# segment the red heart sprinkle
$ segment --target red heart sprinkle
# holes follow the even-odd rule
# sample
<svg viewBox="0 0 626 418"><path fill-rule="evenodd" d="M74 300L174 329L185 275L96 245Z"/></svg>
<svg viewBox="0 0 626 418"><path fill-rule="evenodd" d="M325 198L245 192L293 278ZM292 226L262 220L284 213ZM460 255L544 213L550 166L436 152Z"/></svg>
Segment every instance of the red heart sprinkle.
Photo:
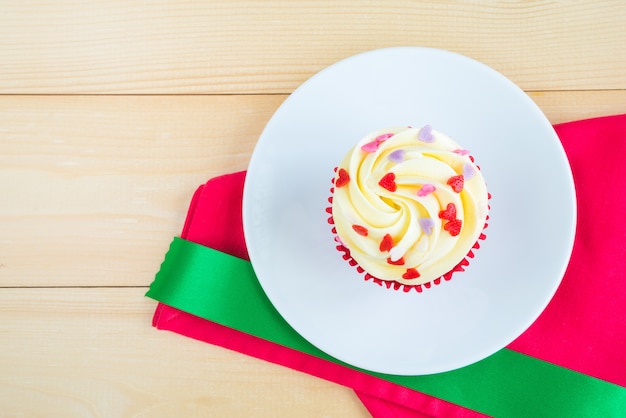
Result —
<svg viewBox="0 0 626 418"><path fill-rule="evenodd" d="M453 219L455 220L451 220L444 225L444 230L448 231L449 232L451 236L455 236L459 235L462 225L462 221L458 219Z"/></svg>
<svg viewBox="0 0 626 418"><path fill-rule="evenodd" d="M347 184L350 180L349 174L348 173L345 169L341 168L338 171L338 176L335 182L335 186L337 187L341 187Z"/></svg>
<svg viewBox="0 0 626 418"><path fill-rule="evenodd" d="M448 203L445 210L439 212L439 218L451 221L456 219L457 212L456 207L454 203Z"/></svg>
<svg viewBox="0 0 626 418"><path fill-rule="evenodd" d="M402 276L402 278L409 280L410 279L414 279L420 277L420 273L414 268L409 268Z"/></svg>
<svg viewBox="0 0 626 418"><path fill-rule="evenodd" d="M364 227L359 225L352 225L353 230L358 234L363 236L366 237L368 236L368 232L367 228Z"/></svg>
<svg viewBox="0 0 626 418"><path fill-rule="evenodd" d="M397 186L395 182L395 178L396 178L395 174L392 172L390 172L384 175L378 184L385 189L391 192L395 192L397 190Z"/></svg>
<svg viewBox="0 0 626 418"><path fill-rule="evenodd" d="M453 176L448 179L447 184L450 185L454 192L459 193L463 190L464 184L464 179L463 175L456 175L458 176Z"/></svg>
<svg viewBox="0 0 626 418"><path fill-rule="evenodd" d="M393 265L404 265L405 261L404 262L404 258L401 258L395 261L392 261L391 258L387 258L387 263Z"/></svg>
<svg viewBox="0 0 626 418"><path fill-rule="evenodd" d="M380 244L379 249L381 252L386 252L390 250L393 246L394 244L393 239L390 234L386 234L383 238Z"/></svg>

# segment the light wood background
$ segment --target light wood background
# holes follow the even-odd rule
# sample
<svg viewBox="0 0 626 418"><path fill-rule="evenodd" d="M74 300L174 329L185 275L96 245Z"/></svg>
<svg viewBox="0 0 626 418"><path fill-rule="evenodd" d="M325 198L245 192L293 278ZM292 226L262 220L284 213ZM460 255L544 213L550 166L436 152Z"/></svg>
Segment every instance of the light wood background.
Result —
<svg viewBox="0 0 626 418"><path fill-rule="evenodd" d="M93 416L269 416L356 417L369 415L351 390L297 372L150 327L155 302L143 297L173 236L181 229L190 197L197 186L214 175L245 169L259 134L275 110L294 89L314 73L342 58L371 49L401 45L431 46L465 54L500 71L522 87L554 123L626 112L626 7L622 1L583 1L565 5L546 1L150 1L0 1L0 416Z"/></svg>

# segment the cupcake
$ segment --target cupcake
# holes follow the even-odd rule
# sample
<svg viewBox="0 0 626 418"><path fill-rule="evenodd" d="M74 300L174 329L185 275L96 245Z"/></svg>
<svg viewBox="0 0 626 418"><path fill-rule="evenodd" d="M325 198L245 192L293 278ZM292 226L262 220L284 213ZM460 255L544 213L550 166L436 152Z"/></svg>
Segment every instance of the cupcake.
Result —
<svg viewBox="0 0 626 418"><path fill-rule="evenodd" d="M490 197L483 177L472 156L450 137L427 126L420 128L403 127L378 130L368 135L347 153L337 168L333 183L329 221L333 226L338 249L344 253L344 258L369 280L397 289L420 291L444 280L449 280L454 272L463 271L481 239L485 238L483 231L487 224Z"/></svg>

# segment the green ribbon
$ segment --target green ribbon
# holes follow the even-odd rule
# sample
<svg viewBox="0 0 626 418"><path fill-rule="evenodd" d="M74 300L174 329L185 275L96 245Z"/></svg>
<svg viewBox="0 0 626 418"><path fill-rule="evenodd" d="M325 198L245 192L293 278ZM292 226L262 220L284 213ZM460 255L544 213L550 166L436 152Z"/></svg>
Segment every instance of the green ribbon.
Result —
<svg viewBox="0 0 626 418"><path fill-rule="evenodd" d="M491 416L506 417L626 417L626 388L507 349L502 349L486 359L459 369L439 374L420 376L401 376L376 373L352 367L329 356L312 345L291 328L275 309L263 291L255 275L250 262L180 238L175 238L156 277L146 295L167 305L200 317L317 357L322 358Z"/></svg>

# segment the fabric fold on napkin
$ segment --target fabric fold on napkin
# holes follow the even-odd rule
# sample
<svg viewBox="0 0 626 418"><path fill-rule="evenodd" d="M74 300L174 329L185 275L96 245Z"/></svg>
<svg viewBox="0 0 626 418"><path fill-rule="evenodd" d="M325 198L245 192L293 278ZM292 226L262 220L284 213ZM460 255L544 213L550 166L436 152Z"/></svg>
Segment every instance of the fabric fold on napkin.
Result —
<svg viewBox="0 0 626 418"><path fill-rule="evenodd" d="M388 416L392 413L405 417L480 417L484 415L468 409L400 386L381 382L377 379L334 364L255 336L213 322L159 302L153 320L153 326L162 330L169 330L202 341L220 346L354 388L357 384L368 393L356 391L358 396L373 416ZM249 261L243 230L242 213L242 198L246 172L242 171L213 178L198 188L192 198L186 220L181 233L181 238ZM237 287L237 277L224 277L224 281L232 281L232 286ZM213 303L210 295L203 295L207 304Z"/></svg>
<svg viewBox="0 0 626 418"><path fill-rule="evenodd" d="M577 191L579 220L572 258L562 283L553 300L535 323L511 345L508 349L621 386L626 386L626 281L620 263L626 248L626 228L624 222L626 200L621 191L620 182L626 175L626 169L618 162L626 147L626 114L563 124L555 126L571 164ZM154 326L244 353L352 387L373 416L437 417L454 416L484 416L479 412L407 388L349 368L213 322L159 302L153 321ZM241 219L241 203L245 171L216 178L197 188L180 238L247 260L248 256L245 244ZM211 295L203 295L207 304L223 302L211 299ZM236 285L237 277L223 277Z"/></svg>

